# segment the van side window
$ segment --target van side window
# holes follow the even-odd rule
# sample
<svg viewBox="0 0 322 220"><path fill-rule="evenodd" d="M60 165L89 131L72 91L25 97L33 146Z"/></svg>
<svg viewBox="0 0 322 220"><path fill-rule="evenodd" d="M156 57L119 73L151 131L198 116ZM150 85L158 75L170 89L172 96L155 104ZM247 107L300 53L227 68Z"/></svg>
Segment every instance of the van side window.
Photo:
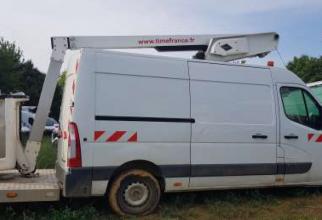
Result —
<svg viewBox="0 0 322 220"><path fill-rule="evenodd" d="M312 97L309 93L302 89L293 87L283 87L280 89L283 105L284 111L287 117L291 120L309 127L316 129L321 129L321 114L320 107L316 101Z"/></svg>
<svg viewBox="0 0 322 220"><path fill-rule="evenodd" d="M319 107L317 103L308 92L304 91L303 91L306 104L308 113L309 126L316 129L320 129L322 128L321 123L321 116Z"/></svg>

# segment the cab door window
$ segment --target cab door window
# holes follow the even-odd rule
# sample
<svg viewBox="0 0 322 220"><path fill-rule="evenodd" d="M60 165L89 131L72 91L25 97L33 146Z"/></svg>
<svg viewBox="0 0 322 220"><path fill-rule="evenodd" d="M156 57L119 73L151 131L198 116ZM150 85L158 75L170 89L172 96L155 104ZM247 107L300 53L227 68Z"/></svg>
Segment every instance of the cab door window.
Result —
<svg viewBox="0 0 322 220"><path fill-rule="evenodd" d="M321 123L321 119L320 110L318 105L311 95L305 91L303 91L305 101L308 113L308 117L309 127L315 128L316 129L320 129L322 128Z"/></svg>
<svg viewBox="0 0 322 220"><path fill-rule="evenodd" d="M291 120L300 124L319 130L321 129L321 108L319 105L308 92L300 88L290 87L281 87L280 91L282 99L284 111L287 117Z"/></svg>

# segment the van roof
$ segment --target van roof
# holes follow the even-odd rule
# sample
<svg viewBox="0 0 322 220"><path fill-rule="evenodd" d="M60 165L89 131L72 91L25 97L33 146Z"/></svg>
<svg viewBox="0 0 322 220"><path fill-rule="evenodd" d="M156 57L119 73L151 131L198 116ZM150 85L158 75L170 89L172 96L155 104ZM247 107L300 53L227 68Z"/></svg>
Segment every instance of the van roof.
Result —
<svg viewBox="0 0 322 220"><path fill-rule="evenodd" d="M198 63L212 63L221 65L234 66L250 68L255 68L266 69L270 70L274 82L281 83L290 83L302 85L306 85L305 84L300 78L290 71L286 69L277 67L273 67L257 65L242 64L238 64L225 62L205 60L194 59L188 58L183 58L173 57L158 55L145 54L128 52L121 51L107 50L99 49L83 48L85 49L81 49L81 53L95 53L110 54L114 54L130 56L150 58L154 58L158 59L176 61L174 60L180 61L184 61Z"/></svg>
<svg viewBox="0 0 322 220"><path fill-rule="evenodd" d="M233 63L218 61L205 60L189 58L173 57L160 55L152 54L147 54L137 53L125 51L106 50L102 49L97 49L85 48L80 50L84 51L86 54L86 51L89 51L97 53L102 53L106 54L107 53L111 53L130 56L142 57L151 58L155 58L167 60L173 60L195 62L212 63L224 65L230 65L237 66L246 67L261 68L268 69L271 67L266 66L251 64L241 64Z"/></svg>

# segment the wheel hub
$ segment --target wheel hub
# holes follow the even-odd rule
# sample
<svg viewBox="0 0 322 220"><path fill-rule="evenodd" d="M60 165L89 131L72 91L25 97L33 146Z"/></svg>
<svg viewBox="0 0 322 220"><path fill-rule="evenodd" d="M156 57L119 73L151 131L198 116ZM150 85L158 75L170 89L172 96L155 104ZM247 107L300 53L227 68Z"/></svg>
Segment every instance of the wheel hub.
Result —
<svg viewBox="0 0 322 220"><path fill-rule="evenodd" d="M145 202L148 198L149 191L145 184L141 183L133 183L129 185L128 186L124 192L124 198L127 203L132 206L139 206L145 203Z"/></svg>

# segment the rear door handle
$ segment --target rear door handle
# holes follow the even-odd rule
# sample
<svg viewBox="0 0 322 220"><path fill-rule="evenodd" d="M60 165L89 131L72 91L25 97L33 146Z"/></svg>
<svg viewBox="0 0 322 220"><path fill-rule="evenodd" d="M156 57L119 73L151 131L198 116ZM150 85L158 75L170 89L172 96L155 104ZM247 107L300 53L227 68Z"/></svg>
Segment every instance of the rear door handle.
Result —
<svg viewBox="0 0 322 220"><path fill-rule="evenodd" d="M293 135L285 135L284 138L287 139L298 139L298 137L299 136L295 135L291 134Z"/></svg>
<svg viewBox="0 0 322 220"><path fill-rule="evenodd" d="M267 135L259 134L255 134L251 136L253 137L251 138L256 139L267 139Z"/></svg>

